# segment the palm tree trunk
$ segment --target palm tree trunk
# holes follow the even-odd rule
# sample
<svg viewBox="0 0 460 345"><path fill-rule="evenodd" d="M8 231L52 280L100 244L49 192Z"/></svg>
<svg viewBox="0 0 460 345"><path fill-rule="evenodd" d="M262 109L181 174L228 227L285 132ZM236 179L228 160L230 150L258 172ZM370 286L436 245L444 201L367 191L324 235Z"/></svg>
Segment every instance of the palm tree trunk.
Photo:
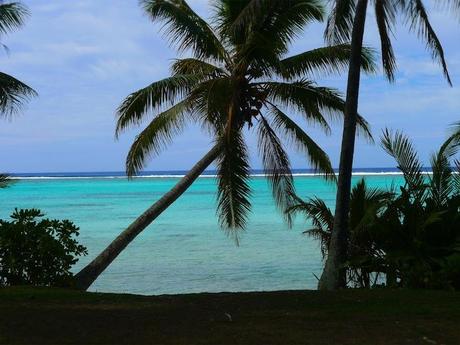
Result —
<svg viewBox="0 0 460 345"><path fill-rule="evenodd" d="M346 272L344 265L347 256L348 234L348 223L352 173L357 117L360 81L361 55L366 16L367 4L368 0L359 0L356 9L352 32L351 52L347 86L346 103L345 107L343 135L342 140L335 214L332 234L326 262L318 287L321 290L334 290L346 286Z"/></svg>
<svg viewBox="0 0 460 345"><path fill-rule="evenodd" d="M177 199L181 196L200 175L218 156L221 150L221 144L216 144L179 182L141 215L113 241L92 261L77 274L75 275L76 281L76 288L82 290L87 290L98 277L123 250L130 243L150 224Z"/></svg>

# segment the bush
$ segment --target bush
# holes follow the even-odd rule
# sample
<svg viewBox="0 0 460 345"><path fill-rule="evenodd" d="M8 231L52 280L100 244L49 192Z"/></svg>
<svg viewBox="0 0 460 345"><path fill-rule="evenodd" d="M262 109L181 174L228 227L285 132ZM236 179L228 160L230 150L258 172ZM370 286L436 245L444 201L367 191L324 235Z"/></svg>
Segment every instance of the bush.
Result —
<svg viewBox="0 0 460 345"><path fill-rule="evenodd" d="M0 285L4 286L17 285L56 286L68 286L72 284L73 276L69 269L78 261L78 256L86 255L88 251L73 238L79 235L79 228L68 220L57 220L43 219L43 215L40 210L35 209L15 210L11 216L12 221L0 220Z"/></svg>
<svg viewBox="0 0 460 345"><path fill-rule="evenodd" d="M385 131L382 140L383 147L396 161L403 175L404 183L400 188L387 191L369 188L363 179L352 189L349 214L349 235L347 241L347 262L345 263L347 284L352 287L367 288L384 285L390 287L460 289L460 160L454 160L454 156L460 152L460 133L448 139L431 158L432 174L425 175L416 151L409 138L399 132ZM304 233L320 241L324 259L327 255L333 228L334 215L323 200L314 198L305 201L295 196L296 203L286 211L293 214L303 212L312 223L313 227Z"/></svg>

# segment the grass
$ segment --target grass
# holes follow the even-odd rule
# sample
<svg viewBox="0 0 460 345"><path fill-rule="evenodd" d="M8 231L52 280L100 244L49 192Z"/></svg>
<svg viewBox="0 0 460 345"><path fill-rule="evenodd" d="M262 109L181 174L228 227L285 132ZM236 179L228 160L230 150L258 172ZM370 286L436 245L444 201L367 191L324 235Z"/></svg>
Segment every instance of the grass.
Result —
<svg viewBox="0 0 460 345"><path fill-rule="evenodd" d="M460 344L460 293L444 291L376 290L348 290L335 293L312 291L295 291L236 293L147 296L89 293L55 289L19 288L0 289L0 344L329 344Z"/></svg>

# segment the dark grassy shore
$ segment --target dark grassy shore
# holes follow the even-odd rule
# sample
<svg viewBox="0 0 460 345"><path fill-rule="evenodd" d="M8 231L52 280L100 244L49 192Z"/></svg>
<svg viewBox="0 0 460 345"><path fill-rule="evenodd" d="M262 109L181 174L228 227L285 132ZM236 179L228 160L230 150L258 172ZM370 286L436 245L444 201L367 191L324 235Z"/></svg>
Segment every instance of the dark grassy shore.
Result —
<svg viewBox="0 0 460 345"><path fill-rule="evenodd" d="M282 292L173 295L153 297L113 294L84 293L53 289L9 288L0 290L0 344L261 344L460 344L460 293L440 291L413 291L383 290L365 291L353 290L330 293L311 291L290 291Z"/></svg>

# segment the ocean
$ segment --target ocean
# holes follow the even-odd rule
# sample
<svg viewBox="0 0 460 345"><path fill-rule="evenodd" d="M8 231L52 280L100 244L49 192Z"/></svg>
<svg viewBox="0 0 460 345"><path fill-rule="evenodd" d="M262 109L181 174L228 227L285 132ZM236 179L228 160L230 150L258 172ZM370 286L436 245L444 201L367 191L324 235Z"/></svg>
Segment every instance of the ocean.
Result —
<svg viewBox="0 0 460 345"><path fill-rule="evenodd" d="M275 207L265 176L256 170L250 182L253 191L251 199L253 205L246 231L242 234L239 246L220 229L216 215L216 182L213 172L208 172L198 179L185 194L128 246L91 287L89 291L147 294L165 294L232 291L260 291L298 289L315 289L322 269L322 262L318 243L301 233L309 227L309 223L301 217L296 218L290 230ZM11 187L0 191L0 217L5 220L15 208L38 208L50 218L69 219L80 227L79 241L88 248L89 255L83 258L72 268L76 272L93 258L142 212L173 186L185 172L145 172L138 178L128 181L122 172L80 173L15 174L16 181ZM298 195L304 198L319 196L332 208L335 200L335 186L309 171L295 170L295 182ZM364 177L372 187L388 188L402 184L402 176L394 169L360 169L354 173L353 183Z"/></svg>

